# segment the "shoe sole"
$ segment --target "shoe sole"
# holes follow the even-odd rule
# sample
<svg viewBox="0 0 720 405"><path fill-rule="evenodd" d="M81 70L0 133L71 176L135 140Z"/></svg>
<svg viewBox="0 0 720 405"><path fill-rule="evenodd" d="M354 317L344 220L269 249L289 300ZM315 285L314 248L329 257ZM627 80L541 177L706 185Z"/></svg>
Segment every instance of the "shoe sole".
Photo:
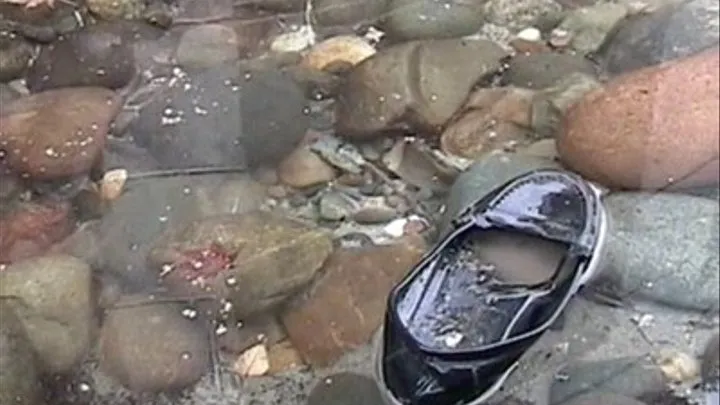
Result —
<svg viewBox="0 0 720 405"><path fill-rule="evenodd" d="M602 267L601 263L603 261L606 248L606 241L610 219L606 209L601 202L599 209L599 213L598 235L594 250L586 271L578 280L572 290L567 301L558 312L559 315L567 306L568 301L577 294L580 288L592 280L598 273ZM383 351L382 338L382 328L381 326L373 350L373 364L374 378L376 382L382 398L385 405L406 405L397 400L387 388L384 379L384 374L382 368ZM463 405L481 405L495 394L509 377L519 367L519 361L512 364L481 396ZM606 190L592 183L588 182L599 201L606 194Z"/></svg>

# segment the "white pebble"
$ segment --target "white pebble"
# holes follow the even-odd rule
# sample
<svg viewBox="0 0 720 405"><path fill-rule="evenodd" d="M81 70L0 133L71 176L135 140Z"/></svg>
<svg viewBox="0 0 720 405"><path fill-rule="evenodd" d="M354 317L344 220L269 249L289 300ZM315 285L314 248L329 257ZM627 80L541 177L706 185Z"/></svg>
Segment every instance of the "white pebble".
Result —
<svg viewBox="0 0 720 405"><path fill-rule="evenodd" d="M517 34L517 38L522 40L534 42L540 42L542 39L542 34L538 28L532 27L524 29Z"/></svg>

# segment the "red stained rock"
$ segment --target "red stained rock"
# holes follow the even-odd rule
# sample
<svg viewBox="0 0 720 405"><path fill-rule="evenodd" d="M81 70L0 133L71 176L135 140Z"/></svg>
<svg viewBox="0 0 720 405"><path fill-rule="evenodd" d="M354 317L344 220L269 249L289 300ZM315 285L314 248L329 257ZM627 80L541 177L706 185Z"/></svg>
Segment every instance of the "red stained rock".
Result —
<svg viewBox="0 0 720 405"><path fill-rule="evenodd" d="M614 79L604 87L588 94L567 113L564 129L557 140L557 149L563 163L584 176L613 188L634 189L681 188L719 185L718 156L720 149L720 74L718 68L720 57L717 48L691 57L636 71Z"/></svg>
<svg viewBox="0 0 720 405"><path fill-rule="evenodd" d="M55 243L60 241L70 234L72 230L71 207L68 202L49 203L27 203L15 209L0 216L0 263L5 264L43 254Z"/></svg>

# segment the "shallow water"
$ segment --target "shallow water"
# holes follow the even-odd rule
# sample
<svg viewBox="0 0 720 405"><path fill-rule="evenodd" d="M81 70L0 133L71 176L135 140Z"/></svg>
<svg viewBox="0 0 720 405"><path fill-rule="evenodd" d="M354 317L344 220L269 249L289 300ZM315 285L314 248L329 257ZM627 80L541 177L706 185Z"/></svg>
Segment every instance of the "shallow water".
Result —
<svg viewBox="0 0 720 405"><path fill-rule="evenodd" d="M677 193L681 200L654 204L651 197L667 195L664 187L644 187L668 172L673 184L684 182L675 172L713 151L715 72L699 71L708 61L689 61L687 78L640 89L703 85L693 102L664 89L653 111L632 103L624 94L611 93L610 106L587 107L586 115L602 110L601 119L570 115L568 107L614 78L615 72L693 55L717 43L717 3L695 0L676 10L624 1L592 7L593 1L514 0L460 1L387 0L243 1L217 0L0 0L0 313L15 313L20 323L0 319L0 405L188 405L193 404L364 405L363 396L349 387L318 394L337 371L372 376L371 344L383 322L388 292L435 243L439 228L470 195L487 193L520 172L558 164L556 156L571 150L577 172L600 171L592 178L602 186L646 190L648 197L629 210L620 202L615 210L628 243L615 243L607 273L618 279L599 285L604 301L626 305L613 309L583 300L563 332L552 331L523 364L535 369L508 383L507 392L536 405L546 405L550 387L557 368L574 360L653 354L666 347L699 358L706 340L717 330L717 306L713 303L717 242L717 180L702 178L694 189ZM520 303L484 301L491 281L531 286L551 279L566 246L526 235L493 231L476 241L468 240L431 267L401 301L400 314L421 343L437 349L469 349L495 340ZM539 201L515 195L519 210L541 217L561 201ZM668 133L663 132L675 110L694 115ZM554 145L564 132L580 133L578 142L562 150ZM574 225L572 215L548 228L563 231ZM645 269L639 282L624 268L636 266ZM579 139L602 126L608 136ZM701 377L690 371L679 393ZM559 123L584 125L584 130L565 131ZM653 117L653 123L633 127L641 117ZM672 311L658 304L679 303ZM652 140L632 138L649 132Z"/></svg>

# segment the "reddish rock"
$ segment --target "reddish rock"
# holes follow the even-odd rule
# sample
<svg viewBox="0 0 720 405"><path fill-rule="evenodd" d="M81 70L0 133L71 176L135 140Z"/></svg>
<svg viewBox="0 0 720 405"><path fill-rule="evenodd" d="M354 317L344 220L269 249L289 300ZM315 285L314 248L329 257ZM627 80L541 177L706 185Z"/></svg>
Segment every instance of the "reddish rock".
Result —
<svg viewBox="0 0 720 405"><path fill-rule="evenodd" d="M355 349L368 343L374 332L381 324L389 291L417 262L425 250L424 240L416 236L410 236L392 245L342 249L338 250L330 256L323 269L324 274L307 293L289 305L282 319L290 340L307 364L317 367L328 366L340 357L344 352Z"/></svg>
<svg viewBox="0 0 720 405"><path fill-rule="evenodd" d="M691 57L636 71L615 79L602 88L589 93L569 111L565 119L565 127L557 139L557 151L565 165L588 178L613 188L636 189L681 188L719 185L718 158L720 147L720 74L718 69L720 54L714 49Z"/></svg>
<svg viewBox="0 0 720 405"><path fill-rule="evenodd" d="M96 87L75 87L51 90L18 99L3 106L0 116L0 160L4 159L12 170L25 176L40 179L53 179L71 176L88 172L97 161L104 148L109 125L120 109L120 100L112 90Z"/></svg>
<svg viewBox="0 0 720 405"><path fill-rule="evenodd" d="M441 137L441 149L450 154L470 159L476 159L486 153L502 149L512 148L518 144L524 144L531 140L530 122L533 91L519 88L505 87L503 88L479 89L472 94L463 108L448 125Z"/></svg>
<svg viewBox="0 0 720 405"><path fill-rule="evenodd" d="M0 264L5 264L43 254L54 244L62 240L72 232L71 208L69 203L64 202L52 203L31 203L24 204L9 212L0 215Z"/></svg>

